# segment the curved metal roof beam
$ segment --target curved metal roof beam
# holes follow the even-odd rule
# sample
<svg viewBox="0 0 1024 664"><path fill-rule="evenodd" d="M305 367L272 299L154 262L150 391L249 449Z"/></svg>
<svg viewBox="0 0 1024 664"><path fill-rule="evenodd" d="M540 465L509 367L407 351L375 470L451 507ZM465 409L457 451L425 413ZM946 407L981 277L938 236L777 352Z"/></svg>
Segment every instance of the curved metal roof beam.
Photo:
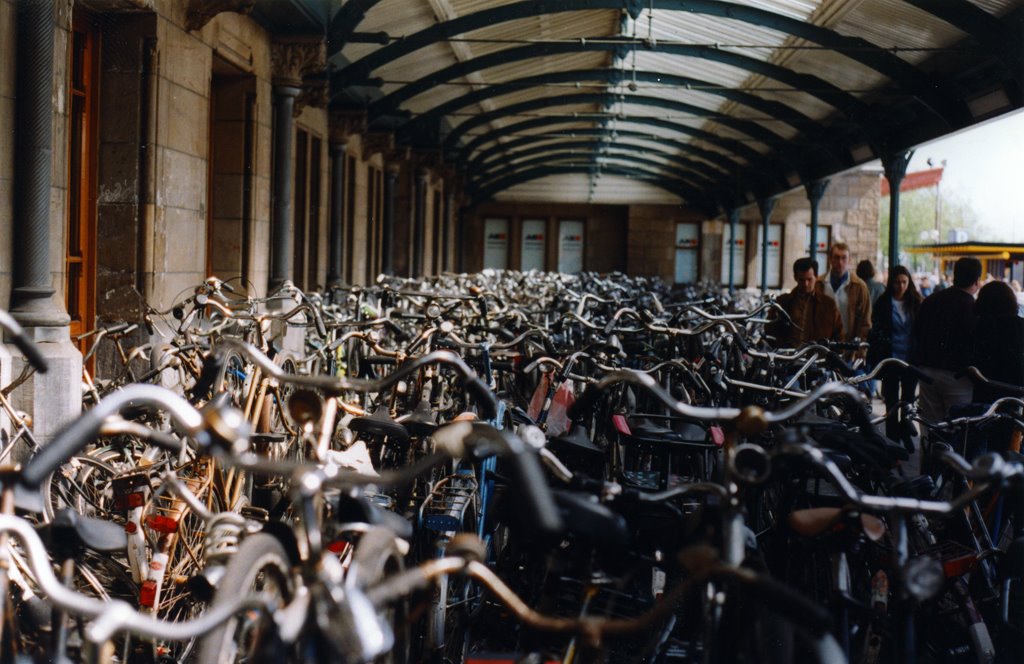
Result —
<svg viewBox="0 0 1024 664"><path fill-rule="evenodd" d="M471 184L471 189L486 189L489 184L499 181L515 173L525 171L535 167L549 165L565 165L569 164L590 166L598 170L615 165L633 168L638 172L654 178L661 178L669 182L673 182L694 192L704 192L702 188L683 178L677 177L675 173L658 170L658 163L627 153L609 155L604 163L599 164L594 162L590 156L574 152L564 152L544 156L524 161L516 167L497 172L491 176Z"/></svg>
<svg viewBox="0 0 1024 664"><path fill-rule="evenodd" d="M802 74L774 64L739 54L709 47L677 44L654 43L650 47L637 45L635 41L624 38L608 38L595 41L543 43L506 49L455 64L428 75L395 91L376 102L395 108L403 102L449 81L494 67L529 59L582 52L610 52L624 57L634 48L640 47L652 52L683 57L690 57L717 62L769 78L802 91L835 108L851 119L868 120L870 108L853 95L811 74ZM345 69L332 73L331 84L332 89L341 89L352 84L367 84L367 79L346 80L343 76Z"/></svg>
<svg viewBox="0 0 1024 664"><path fill-rule="evenodd" d="M677 85L681 87L710 86L708 82L682 76L645 71L630 72L628 76L622 71L611 69L589 69L546 73L522 78L473 91L444 103L422 113L408 123L410 133L414 131L415 123L425 123L437 120L462 108L496 97L521 91L525 88L541 86L546 84L580 81L598 81L613 85L626 81L663 82L667 85ZM853 166L853 161L848 150L836 145L832 136L828 136L825 128L809 117L792 109L781 103L764 99L745 92L733 90L709 90L705 92L734 101L761 112L800 131L805 142L817 149L825 149L835 162L836 170ZM743 131L723 118L735 121L730 115L716 118L721 124ZM623 101L630 104L635 95L624 95ZM661 97L637 97L648 99L664 99ZM791 140L786 142L787 147L793 144ZM400 134L406 125L398 129Z"/></svg>
<svg viewBox="0 0 1024 664"><path fill-rule="evenodd" d="M735 20L793 35L839 53L890 78L900 89L911 91L917 100L951 128L959 128L972 122L972 116L966 104L953 89L891 53L863 39L845 36L828 29L768 11L717 0L653 0L631 3L620 0L525 0L483 10L434 25L381 48L346 66L339 72L342 78L364 78L380 67L438 41L509 21L555 13L603 9L620 10L633 4L636 15L643 8L690 12Z"/></svg>
<svg viewBox="0 0 1024 664"><path fill-rule="evenodd" d="M327 30L328 46L328 55L331 56L340 51L356 32L356 29L365 17L367 12L384 0L349 0L341 6L332 18Z"/></svg>
<svg viewBox="0 0 1024 664"><path fill-rule="evenodd" d="M465 162L466 171L472 172L476 169L486 167L494 158L507 153L512 156L514 150L532 145L544 141L573 140L577 138L592 137L604 137L613 140L617 138L643 140L657 143L662 147L669 147L674 150L693 154L700 158L704 158L699 152L691 150L691 145L674 141L639 131L624 129L592 128L582 128L565 131L564 135L554 136L547 134L520 137L505 143L499 143L479 153ZM729 168L722 169L719 164L707 161L684 160L689 164L697 165L724 175L731 175L736 165L727 161ZM646 149L664 153L663 150L642 146ZM682 159L678 154L666 153L671 154L673 158Z"/></svg>
<svg viewBox="0 0 1024 664"><path fill-rule="evenodd" d="M593 164L597 159L614 153L623 155L628 154L635 156L634 161L668 173L686 180L695 187L703 189L711 189L716 186L714 181L710 180L699 171L694 169L695 163L667 153L628 143L611 144L607 142L592 141L566 141L539 146L509 154L508 160L485 167L472 170L467 173L471 183L490 180L504 172L521 168L524 160L543 159L554 154L570 154L588 157ZM661 161L645 158L651 156L666 160Z"/></svg>
<svg viewBox="0 0 1024 664"><path fill-rule="evenodd" d="M699 207L710 214L717 213L717 206L713 199L704 197L703 192L690 192L678 187L678 182L649 176L632 168L617 166L609 166L599 169L595 166L571 165L569 166L544 166L526 170L490 184L487 188L474 192L471 205L491 198L496 194L519 184L551 175L570 174L594 175L598 173L621 176L649 183L677 196L684 198L687 202Z"/></svg>
<svg viewBox="0 0 1024 664"><path fill-rule="evenodd" d="M903 0L918 8L970 35L979 47L985 49L994 56L1003 61L1009 75L1019 83L1024 75L1024 48L1022 44L1024 32L1019 29L1015 32L1009 26L1010 22L999 19L967 0ZM1019 14L1024 10L1018 8L1018 25L1020 21Z"/></svg>
<svg viewBox="0 0 1024 664"><path fill-rule="evenodd" d="M707 118L732 129L768 146L777 148L781 154L786 154L791 143L783 137L753 121L744 120L727 116L693 105L658 97L635 95L626 96L613 93L604 92L567 95L560 95L556 98L541 98L509 105L471 117L459 125L458 129L467 124L471 123L475 126L498 117L533 111L554 105L598 104L610 107L620 103L657 108L693 115L697 118ZM416 120L401 126L396 132L396 139L402 141L409 139L422 125L418 124L422 116Z"/></svg>
<svg viewBox="0 0 1024 664"><path fill-rule="evenodd" d="M800 172L800 168L794 160L788 142L781 137L753 122L721 117L702 109L664 99L648 97L630 96L627 103L686 112L695 112L704 117L714 117L721 125L731 127L759 141L777 149L777 155L764 156L752 150L758 159L757 170L783 181L784 174L793 171ZM612 105L619 102L618 94L581 94L561 96L557 98L543 98L504 107L468 118L453 130L453 134L463 134L473 128L505 116L570 104L601 104Z"/></svg>
<svg viewBox="0 0 1024 664"><path fill-rule="evenodd" d="M455 160L460 162L469 160L474 152L483 146L491 143L501 145L497 139L521 132L553 125L577 122L581 120L570 115L534 118L493 130L476 136L461 148ZM716 145L733 154L741 154L751 161L759 159L761 155L740 142L721 138L713 134L659 118L641 117L633 117L624 121L628 123L660 128L679 133ZM718 151L708 150L689 144L685 144L693 154L718 165L724 170L732 173L742 166Z"/></svg>

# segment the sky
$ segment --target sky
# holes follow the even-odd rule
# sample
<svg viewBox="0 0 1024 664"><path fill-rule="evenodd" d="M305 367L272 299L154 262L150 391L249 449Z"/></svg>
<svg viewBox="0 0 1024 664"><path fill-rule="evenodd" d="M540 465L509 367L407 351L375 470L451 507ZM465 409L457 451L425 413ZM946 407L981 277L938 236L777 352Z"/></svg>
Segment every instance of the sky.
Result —
<svg viewBox="0 0 1024 664"><path fill-rule="evenodd" d="M1024 111L1019 111L917 147L908 167L909 172L929 169L927 162L929 157L937 168L946 159L945 169L940 187L970 205L975 212L981 225L993 231L994 236L974 239L984 241L1024 242L1024 142Z"/></svg>

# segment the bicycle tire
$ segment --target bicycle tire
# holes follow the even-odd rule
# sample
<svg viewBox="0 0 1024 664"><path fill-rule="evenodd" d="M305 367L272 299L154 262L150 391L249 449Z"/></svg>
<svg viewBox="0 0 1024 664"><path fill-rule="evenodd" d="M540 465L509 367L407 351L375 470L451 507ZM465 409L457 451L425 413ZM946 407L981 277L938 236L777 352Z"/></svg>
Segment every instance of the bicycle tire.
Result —
<svg viewBox="0 0 1024 664"><path fill-rule="evenodd" d="M404 570L404 558L395 540L395 535L387 528L374 528L362 536L355 550L348 574L356 574L355 581L364 589L381 582L391 575L399 573ZM407 600L403 598L392 603L384 610L385 620L391 625L394 636L394 644L390 651L375 660L376 664L403 664L409 661L411 633L408 617L408 607Z"/></svg>
<svg viewBox="0 0 1024 664"><path fill-rule="evenodd" d="M276 589L286 603L292 596L290 568L291 564L283 546L275 537L264 533L257 533L244 539L237 552L230 558L211 605L215 606L236 600L257 588L266 593L267 587L263 584L272 578L278 584ZM248 635L246 629L248 625L239 624L239 618L233 618L201 639L198 664L217 664L246 661L242 656L243 639ZM260 622L265 629L274 629L273 620L265 616Z"/></svg>

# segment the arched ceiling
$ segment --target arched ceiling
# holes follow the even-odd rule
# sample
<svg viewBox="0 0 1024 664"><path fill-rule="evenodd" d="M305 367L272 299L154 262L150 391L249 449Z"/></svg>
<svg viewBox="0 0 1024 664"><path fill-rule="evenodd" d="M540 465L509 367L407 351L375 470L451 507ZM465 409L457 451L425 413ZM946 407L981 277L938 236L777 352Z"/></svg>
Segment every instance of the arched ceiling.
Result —
<svg viewBox="0 0 1024 664"><path fill-rule="evenodd" d="M711 212L762 199L1022 107L1024 0L467 0L350 0L334 7L327 26L331 107L365 115L367 131L393 133L396 141L423 150L438 150L463 173L473 203L524 191L529 196L563 201L570 194L589 201L606 185L616 198L639 203L677 199Z"/></svg>

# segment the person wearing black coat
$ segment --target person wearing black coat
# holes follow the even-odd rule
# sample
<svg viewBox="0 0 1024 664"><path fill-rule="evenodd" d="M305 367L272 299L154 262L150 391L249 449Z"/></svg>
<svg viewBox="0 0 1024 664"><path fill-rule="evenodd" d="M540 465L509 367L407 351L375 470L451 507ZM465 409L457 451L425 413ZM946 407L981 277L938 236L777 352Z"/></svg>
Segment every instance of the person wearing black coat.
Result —
<svg viewBox="0 0 1024 664"><path fill-rule="evenodd" d="M902 266L895 266L889 272L888 283L885 290L875 302L872 312L872 325L868 335L869 349L867 359L868 364L873 366L890 356L907 362L911 355L913 335L912 330L922 299L915 286L908 270ZM901 417L897 404L901 402L913 403L918 379L895 371L884 371L881 377L883 398L886 406L886 437L901 441L907 449L912 451L913 424Z"/></svg>
<svg viewBox="0 0 1024 664"><path fill-rule="evenodd" d="M993 281L980 288L974 310L976 315L972 337L971 363L988 379L1020 387L1024 385L1024 319L1019 317L1015 293L1005 282ZM1013 426L1007 423L999 423L985 432L988 451L1002 451L1006 449L1013 434ZM1009 394L979 383L974 386L973 402L977 404L989 405L999 398Z"/></svg>

